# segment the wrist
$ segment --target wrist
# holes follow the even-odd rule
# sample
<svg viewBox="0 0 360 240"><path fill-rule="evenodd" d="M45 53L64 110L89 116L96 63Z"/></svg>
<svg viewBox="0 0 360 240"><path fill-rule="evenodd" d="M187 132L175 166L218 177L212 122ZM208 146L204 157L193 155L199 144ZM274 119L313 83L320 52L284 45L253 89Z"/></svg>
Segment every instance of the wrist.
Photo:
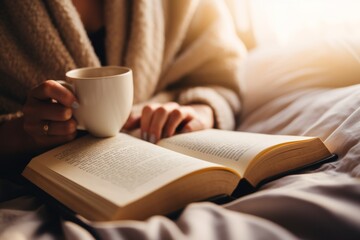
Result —
<svg viewBox="0 0 360 240"><path fill-rule="evenodd" d="M201 118L204 123L206 123L207 127L212 128L216 128L216 123L214 109L209 105L201 103L196 103L198 104L192 104L188 105L190 106L194 109L197 114L200 114Z"/></svg>

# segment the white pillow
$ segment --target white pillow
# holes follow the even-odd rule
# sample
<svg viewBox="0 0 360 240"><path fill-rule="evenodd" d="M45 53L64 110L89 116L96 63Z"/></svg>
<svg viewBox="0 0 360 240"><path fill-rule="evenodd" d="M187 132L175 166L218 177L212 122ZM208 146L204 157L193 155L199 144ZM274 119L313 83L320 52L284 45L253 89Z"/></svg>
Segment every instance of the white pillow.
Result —
<svg viewBox="0 0 360 240"><path fill-rule="evenodd" d="M248 57L243 63L240 70L242 79L245 83L244 99L244 110L246 115L265 103L282 95L299 90L314 88L335 88L360 83L360 38L354 37L352 38L335 38L277 47L276 48L260 47L249 53Z"/></svg>

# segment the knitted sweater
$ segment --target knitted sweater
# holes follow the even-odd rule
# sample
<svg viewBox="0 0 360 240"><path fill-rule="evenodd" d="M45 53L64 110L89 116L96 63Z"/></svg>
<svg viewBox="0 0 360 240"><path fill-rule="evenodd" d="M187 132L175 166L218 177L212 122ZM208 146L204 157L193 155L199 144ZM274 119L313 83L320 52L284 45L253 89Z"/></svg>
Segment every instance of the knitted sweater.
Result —
<svg viewBox="0 0 360 240"><path fill-rule="evenodd" d="M151 101L163 102L168 101L176 101L182 104L205 103L211 106L214 110L217 127L225 129L234 129L236 117L241 111L240 97L242 87L238 72L240 62L247 50L237 36L228 10L222 1L214 0L131 0L105 0L106 60L108 65L124 65L133 69L134 77L134 103L138 105ZM20 113L28 91L46 79L64 79L66 71L79 67L92 66L99 66L100 62L93 49L78 13L70 0L0 0L0 119L4 120L15 113Z"/></svg>

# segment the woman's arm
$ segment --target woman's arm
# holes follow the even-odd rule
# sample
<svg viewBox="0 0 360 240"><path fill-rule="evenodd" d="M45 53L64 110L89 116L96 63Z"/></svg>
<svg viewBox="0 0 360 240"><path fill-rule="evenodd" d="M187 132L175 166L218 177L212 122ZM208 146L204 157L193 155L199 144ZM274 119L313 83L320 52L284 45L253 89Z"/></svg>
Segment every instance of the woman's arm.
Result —
<svg viewBox="0 0 360 240"><path fill-rule="evenodd" d="M215 119L215 127L217 128L230 130L235 128L240 115L241 107L241 95L245 87L241 75L241 65L247 54L247 49L241 40L238 36L227 6L223 1L209 0L198 0L192 12L191 20L180 39L183 39L177 52L170 57L169 64L166 69L162 69L164 73L161 78L162 85L158 88L163 90L172 89L178 90L176 95L172 101L177 102L182 105L203 104L210 106L213 111ZM167 21L169 25L167 29L172 29L171 24L176 25L177 21ZM172 46L171 39L166 39L167 45ZM164 54L164 56L169 56L169 54Z"/></svg>
<svg viewBox="0 0 360 240"><path fill-rule="evenodd" d="M182 1L179 14L167 16L165 31L171 29L169 33L165 34L165 46L163 55L162 73L157 85L158 92L146 103L141 103L144 107L138 111L134 110L124 128L128 131L131 127L140 126L143 139L151 142L155 142L163 137L171 136L176 133L199 130L213 127L230 130L235 128L241 111L241 93L243 85L239 71L242 59L247 55L246 48L237 35L226 5L220 1L208 0ZM170 0L164 6L165 13L177 10L179 6ZM143 76L144 80L152 76Z"/></svg>

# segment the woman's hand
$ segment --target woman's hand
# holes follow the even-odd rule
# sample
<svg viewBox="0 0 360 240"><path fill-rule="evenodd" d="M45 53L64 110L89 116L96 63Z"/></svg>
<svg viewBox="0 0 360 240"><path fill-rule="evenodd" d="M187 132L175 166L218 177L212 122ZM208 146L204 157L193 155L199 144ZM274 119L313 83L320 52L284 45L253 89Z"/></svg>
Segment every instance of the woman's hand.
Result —
<svg viewBox="0 0 360 240"><path fill-rule="evenodd" d="M165 104L156 104L158 103L149 104L143 107L141 114L136 112L136 110L133 111L124 127L125 130L131 130L140 127L141 131L141 139L155 143L162 138L170 137L177 133L182 133L194 131L211 128L214 126L214 118L212 108L207 105L202 104L186 105L180 105L174 102L170 102Z"/></svg>
<svg viewBox="0 0 360 240"><path fill-rule="evenodd" d="M57 82L52 80L48 80L31 90L23 109L24 115L24 128L28 135L30 135L40 149L61 144L69 141L75 138L76 134L76 122L72 117L72 107L78 107L75 96L67 89Z"/></svg>

